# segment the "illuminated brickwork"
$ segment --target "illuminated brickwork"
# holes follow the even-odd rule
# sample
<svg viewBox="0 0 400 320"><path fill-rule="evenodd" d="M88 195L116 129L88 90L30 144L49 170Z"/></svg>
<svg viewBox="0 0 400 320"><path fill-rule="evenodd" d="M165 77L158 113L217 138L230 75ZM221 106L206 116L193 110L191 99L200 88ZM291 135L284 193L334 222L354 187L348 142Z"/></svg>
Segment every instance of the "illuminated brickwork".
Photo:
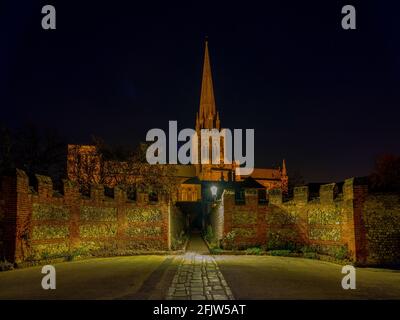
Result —
<svg viewBox="0 0 400 320"><path fill-rule="evenodd" d="M283 201L280 189L269 193L269 203L259 203L256 190L246 189L245 202L236 203L234 191L225 190L220 205L211 212L211 223L218 240L223 244L225 236L234 234L233 241L230 245L239 249L254 246L262 246L268 249L300 249L306 247L311 247L323 254L334 254L342 250L346 251L350 259L362 265L389 265L400 264L399 242L400 222L400 196L396 194L369 194L367 186L362 184L358 184L355 178L345 180L342 193L338 193L336 184L321 185L318 197L310 199L308 187L301 187L295 188L293 200Z"/></svg>
<svg viewBox="0 0 400 320"><path fill-rule="evenodd" d="M47 177L36 175L37 184L35 188L29 186L29 179L23 171L17 170L14 175L3 177L1 191L4 216L2 225L4 233L2 237L5 254L8 260L17 262L38 260L76 255L118 255L140 250L150 251L161 250L169 250L172 244L181 234L185 223L178 221L184 218L178 208L172 207L168 201L162 198L157 202L149 202L147 194L140 194L137 201L132 201L127 198L127 194L122 188L114 187L114 197L109 197L104 194L104 187L100 185L94 185L89 196L80 195L77 185L70 181L64 181L63 194L54 191L51 179ZM175 227L171 228L170 221L174 222Z"/></svg>

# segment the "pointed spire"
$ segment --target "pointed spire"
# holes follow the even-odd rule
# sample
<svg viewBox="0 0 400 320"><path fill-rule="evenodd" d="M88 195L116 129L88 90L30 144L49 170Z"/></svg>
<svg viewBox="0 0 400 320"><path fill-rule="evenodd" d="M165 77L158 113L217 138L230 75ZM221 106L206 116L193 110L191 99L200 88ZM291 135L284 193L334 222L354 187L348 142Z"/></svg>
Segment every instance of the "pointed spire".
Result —
<svg viewBox="0 0 400 320"><path fill-rule="evenodd" d="M200 109L199 113L200 119L204 119L206 120L210 118L214 118L216 113L216 109L213 88L211 68L210 59L208 49L208 41L206 38L205 45L205 49L203 70L201 90L200 105ZM212 125L208 121L204 121L208 126Z"/></svg>

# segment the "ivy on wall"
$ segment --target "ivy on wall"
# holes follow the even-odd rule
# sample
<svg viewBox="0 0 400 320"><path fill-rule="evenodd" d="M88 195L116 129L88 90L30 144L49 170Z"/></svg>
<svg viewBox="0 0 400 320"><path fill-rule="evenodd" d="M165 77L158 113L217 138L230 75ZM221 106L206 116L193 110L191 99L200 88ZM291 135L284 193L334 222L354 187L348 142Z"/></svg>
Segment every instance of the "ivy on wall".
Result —
<svg viewBox="0 0 400 320"><path fill-rule="evenodd" d="M145 250L166 250L167 248L165 243L159 240L146 239L145 241L141 240L137 240L135 239L134 241L130 241L126 243L126 250L130 250L134 251L141 250L147 251Z"/></svg>
<svg viewBox="0 0 400 320"><path fill-rule="evenodd" d="M293 207L293 208L289 207L286 209L281 208L283 207L273 207L271 211L271 213L266 215L266 222L269 224L275 224L284 225L297 223L299 218L298 214L294 206Z"/></svg>
<svg viewBox="0 0 400 320"><path fill-rule="evenodd" d="M64 238L69 236L69 231L68 226L64 225L41 225L39 226L34 226L32 230L32 237L31 235L32 240L40 240L51 239Z"/></svg>
<svg viewBox="0 0 400 320"><path fill-rule="evenodd" d="M162 219L162 213L160 209L156 208L144 208L138 207L136 208L132 208L126 209L126 217L128 222L154 222L161 221Z"/></svg>
<svg viewBox="0 0 400 320"><path fill-rule="evenodd" d="M334 205L328 205L323 207L319 206L312 206L308 211L308 223L311 224L339 224L341 221L341 211L339 207Z"/></svg>
<svg viewBox="0 0 400 320"><path fill-rule="evenodd" d="M298 245L300 241L298 232L296 229L286 228L283 228L275 230L267 230L267 240L268 238L267 247L269 250L290 249L290 250L295 249Z"/></svg>
<svg viewBox="0 0 400 320"><path fill-rule="evenodd" d="M41 244L33 245L32 248L31 253L27 260L36 260L47 259L57 257L61 257L67 255L69 251L69 247L67 243L63 242L59 242L61 243L47 244Z"/></svg>
<svg viewBox="0 0 400 320"><path fill-rule="evenodd" d="M84 221L117 221L117 209L115 208L102 208L96 207L82 206L80 212L80 219Z"/></svg>
<svg viewBox="0 0 400 320"><path fill-rule="evenodd" d="M233 214L232 215L232 220L233 224L256 224L257 222L257 217L256 212L249 212L238 210L234 210Z"/></svg>
<svg viewBox="0 0 400 320"><path fill-rule="evenodd" d="M83 238L110 237L115 237L117 233L117 224L115 223L103 223L101 224L88 224L80 225L79 229L80 237Z"/></svg>
<svg viewBox="0 0 400 320"><path fill-rule="evenodd" d="M32 218L34 220L68 220L70 216L70 214L69 209L62 206L51 205L38 203L34 203L33 205Z"/></svg>
<svg viewBox="0 0 400 320"><path fill-rule="evenodd" d="M254 237L256 236L256 232L255 228L232 228L232 230L236 235L238 237Z"/></svg>
<svg viewBox="0 0 400 320"><path fill-rule="evenodd" d="M129 226L126 231L126 234L129 236L157 236L161 235L161 227L143 227Z"/></svg>
<svg viewBox="0 0 400 320"><path fill-rule="evenodd" d="M315 240L322 240L327 241L325 240L335 241L339 241L341 238L341 232L340 228L334 227L330 227L328 228L310 228L309 233L309 235L310 239Z"/></svg>
<svg viewBox="0 0 400 320"><path fill-rule="evenodd" d="M114 253L117 248L115 241L90 241L84 240L80 242L79 251L80 252L84 255L91 254L97 255L98 254L106 254L107 252L111 254Z"/></svg>

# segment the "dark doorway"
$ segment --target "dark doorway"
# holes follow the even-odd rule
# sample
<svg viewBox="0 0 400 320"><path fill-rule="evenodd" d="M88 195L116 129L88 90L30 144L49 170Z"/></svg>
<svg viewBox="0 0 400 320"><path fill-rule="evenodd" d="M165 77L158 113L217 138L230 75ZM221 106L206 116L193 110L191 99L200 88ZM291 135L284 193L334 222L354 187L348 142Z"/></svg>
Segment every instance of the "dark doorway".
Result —
<svg viewBox="0 0 400 320"><path fill-rule="evenodd" d="M185 216L186 216L186 226L187 230L189 233L196 232L201 232L203 229L203 216L202 203L199 201L195 202L177 202L177 205Z"/></svg>

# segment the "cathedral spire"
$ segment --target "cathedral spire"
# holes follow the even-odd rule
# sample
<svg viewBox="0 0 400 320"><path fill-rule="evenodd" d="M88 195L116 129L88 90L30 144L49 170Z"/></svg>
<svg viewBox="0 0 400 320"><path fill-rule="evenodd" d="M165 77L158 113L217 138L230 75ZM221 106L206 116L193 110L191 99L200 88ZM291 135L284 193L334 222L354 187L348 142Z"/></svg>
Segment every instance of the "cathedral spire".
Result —
<svg viewBox="0 0 400 320"><path fill-rule="evenodd" d="M208 41L206 38L205 45L205 49L203 69L202 82L201 89L200 106L199 115L200 119L204 120L204 126L207 128L213 128L215 123L210 123L210 119L214 119L216 115L216 110L213 87L211 68L210 59L208 49Z"/></svg>

